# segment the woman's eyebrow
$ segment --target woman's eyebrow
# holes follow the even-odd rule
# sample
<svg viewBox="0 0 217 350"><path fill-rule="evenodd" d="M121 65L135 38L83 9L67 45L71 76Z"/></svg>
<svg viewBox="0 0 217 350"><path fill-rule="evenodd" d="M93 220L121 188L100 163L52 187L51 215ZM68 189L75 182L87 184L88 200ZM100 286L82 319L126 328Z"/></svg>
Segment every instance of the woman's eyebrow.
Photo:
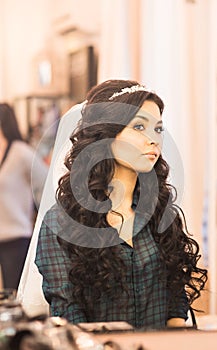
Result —
<svg viewBox="0 0 217 350"><path fill-rule="evenodd" d="M139 115L139 114L134 117L137 117L143 119L148 122L151 120L149 118L142 115ZM162 122L164 121L160 120L158 121L157 121L156 125L161 125L164 123ZM153 118L155 119L154 116Z"/></svg>
<svg viewBox="0 0 217 350"><path fill-rule="evenodd" d="M135 117L135 118L139 118L143 119L148 122L149 122L149 118L146 117L142 115L138 115L138 113Z"/></svg>

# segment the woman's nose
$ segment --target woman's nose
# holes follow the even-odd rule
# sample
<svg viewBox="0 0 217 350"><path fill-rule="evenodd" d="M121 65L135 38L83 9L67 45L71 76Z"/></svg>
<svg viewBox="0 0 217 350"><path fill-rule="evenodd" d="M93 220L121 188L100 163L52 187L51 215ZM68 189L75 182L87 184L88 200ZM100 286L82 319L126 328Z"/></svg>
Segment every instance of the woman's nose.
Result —
<svg viewBox="0 0 217 350"><path fill-rule="evenodd" d="M156 134L156 132L149 131L151 132L146 132L144 135L146 139L147 144L150 146L154 146L162 148L163 141L162 134Z"/></svg>
<svg viewBox="0 0 217 350"><path fill-rule="evenodd" d="M159 141L158 141L155 139L151 137L148 137L148 141L147 141L149 145L157 145L155 146L159 145Z"/></svg>
<svg viewBox="0 0 217 350"><path fill-rule="evenodd" d="M152 145L158 144L154 141L152 140L151 140L148 142Z"/></svg>

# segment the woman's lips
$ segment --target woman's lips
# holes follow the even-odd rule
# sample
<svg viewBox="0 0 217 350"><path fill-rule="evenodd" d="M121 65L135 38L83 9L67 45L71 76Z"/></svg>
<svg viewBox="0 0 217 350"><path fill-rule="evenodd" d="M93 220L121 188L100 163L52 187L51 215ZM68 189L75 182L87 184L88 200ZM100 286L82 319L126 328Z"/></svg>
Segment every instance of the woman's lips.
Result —
<svg viewBox="0 0 217 350"><path fill-rule="evenodd" d="M158 156L159 155L155 152L148 152L144 154L148 159L152 160L156 160L156 159Z"/></svg>

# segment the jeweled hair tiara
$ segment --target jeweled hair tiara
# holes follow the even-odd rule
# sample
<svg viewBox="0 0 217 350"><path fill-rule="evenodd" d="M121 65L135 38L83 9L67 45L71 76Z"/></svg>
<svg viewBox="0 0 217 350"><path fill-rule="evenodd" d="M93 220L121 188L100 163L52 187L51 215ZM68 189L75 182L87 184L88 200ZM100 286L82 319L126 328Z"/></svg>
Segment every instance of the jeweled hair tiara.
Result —
<svg viewBox="0 0 217 350"><path fill-rule="evenodd" d="M116 92L110 97L109 96L109 100L112 100L117 97L124 94L129 93L129 94L139 91L151 92L154 93L154 91L142 85L134 85L130 87L127 87L120 90L122 91Z"/></svg>

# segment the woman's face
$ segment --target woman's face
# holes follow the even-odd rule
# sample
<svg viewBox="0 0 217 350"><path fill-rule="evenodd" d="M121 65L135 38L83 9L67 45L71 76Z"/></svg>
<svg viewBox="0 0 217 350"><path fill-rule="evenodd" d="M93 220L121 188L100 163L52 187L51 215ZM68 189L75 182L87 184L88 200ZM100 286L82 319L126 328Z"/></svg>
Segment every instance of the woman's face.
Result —
<svg viewBox="0 0 217 350"><path fill-rule="evenodd" d="M126 168L138 172L147 172L151 171L160 156L162 145L162 134L163 129L161 116L159 108L155 102L147 100L127 126L118 134L112 143L111 147L116 163L117 169Z"/></svg>

